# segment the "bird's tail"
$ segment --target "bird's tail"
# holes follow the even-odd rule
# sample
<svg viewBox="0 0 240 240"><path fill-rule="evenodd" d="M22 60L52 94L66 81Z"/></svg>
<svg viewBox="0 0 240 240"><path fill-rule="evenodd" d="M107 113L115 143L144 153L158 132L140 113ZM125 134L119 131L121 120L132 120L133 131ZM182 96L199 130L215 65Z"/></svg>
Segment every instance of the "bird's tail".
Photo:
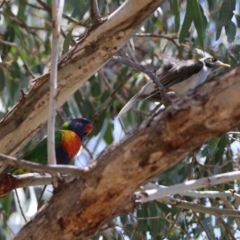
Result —
<svg viewBox="0 0 240 240"><path fill-rule="evenodd" d="M117 118L118 116L118 118L120 117L130 110L137 101L138 99L138 95L140 94L137 94L133 96L121 110L118 114Z"/></svg>
<svg viewBox="0 0 240 240"><path fill-rule="evenodd" d="M129 111L129 109L133 107L133 106L139 99L144 100L148 100L146 99L152 98L152 94L154 95L156 94L156 90L155 85L150 79L141 89L137 94L132 97L129 101L121 110L118 115L118 117L119 117L124 114L128 111Z"/></svg>

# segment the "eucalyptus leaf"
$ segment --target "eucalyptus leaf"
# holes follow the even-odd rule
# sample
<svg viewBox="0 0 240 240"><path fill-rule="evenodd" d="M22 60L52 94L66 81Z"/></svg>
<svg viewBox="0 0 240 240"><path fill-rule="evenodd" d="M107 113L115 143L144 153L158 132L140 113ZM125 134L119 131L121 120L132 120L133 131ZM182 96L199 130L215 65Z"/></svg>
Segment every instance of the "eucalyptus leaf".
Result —
<svg viewBox="0 0 240 240"><path fill-rule="evenodd" d="M68 51L71 44L72 39L72 35L73 27L67 34L64 42L63 45L62 55L63 55Z"/></svg>
<svg viewBox="0 0 240 240"><path fill-rule="evenodd" d="M138 221L138 227L139 231L143 233L143 234L147 232L148 230L148 218L147 220L148 214L148 204L143 204L140 209L137 210L137 218L141 219L139 220Z"/></svg>
<svg viewBox="0 0 240 240"><path fill-rule="evenodd" d="M228 51L226 47L223 43L220 43L218 48L219 48L220 57L221 59L224 63L228 63Z"/></svg>
<svg viewBox="0 0 240 240"><path fill-rule="evenodd" d="M104 135L104 139L107 145L111 144L114 140L113 133L113 124L110 122L108 125Z"/></svg>
<svg viewBox="0 0 240 240"><path fill-rule="evenodd" d="M234 13L232 12L235 10L236 0L223 0L223 2L221 6L217 23L217 28L218 32L216 36L216 40L218 40L220 36L222 27L223 27L229 24L230 23Z"/></svg>
<svg viewBox="0 0 240 240"><path fill-rule="evenodd" d="M12 43L14 41L15 35L15 31L13 26L8 25L7 28L7 29L3 37L3 39L4 41ZM3 61L7 56L11 48L11 46L7 44L0 43L1 57Z"/></svg>
<svg viewBox="0 0 240 240"><path fill-rule="evenodd" d="M226 36L227 34L227 39L229 43L233 42L235 40L236 32L236 25L231 21L225 26Z"/></svg>
<svg viewBox="0 0 240 240"><path fill-rule="evenodd" d="M191 0L187 0L187 7L185 16L182 27L180 33L179 38L179 42L182 43L185 39L188 36L190 27L193 20L191 5Z"/></svg>
<svg viewBox="0 0 240 240"><path fill-rule="evenodd" d="M191 9L192 16L195 28L196 28L198 36L198 39L201 47L204 48L204 32L206 25L204 22L204 17L203 11L201 5L196 1L198 0L188 0L187 3Z"/></svg>
<svg viewBox="0 0 240 240"><path fill-rule="evenodd" d="M237 23L237 27L240 28L240 15L239 14L235 14L235 16Z"/></svg>
<svg viewBox="0 0 240 240"><path fill-rule="evenodd" d="M209 11L213 11L215 8L215 6L216 0L207 0L209 9Z"/></svg>
<svg viewBox="0 0 240 240"><path fill-rule="evenodd" d="M5 87L5 81L6 81L4 72L2 68L0 68L0 94L2 90L3 91Z"/></svg>
<svg viewBox="0 0 240 240"><path fill-rule="evenodd" d="M171 10L175 17L174 16L175 28L175 32L178 32L180 25L180 10L179 5L177 0L170 0L169 3L170 1Z"/></svg>

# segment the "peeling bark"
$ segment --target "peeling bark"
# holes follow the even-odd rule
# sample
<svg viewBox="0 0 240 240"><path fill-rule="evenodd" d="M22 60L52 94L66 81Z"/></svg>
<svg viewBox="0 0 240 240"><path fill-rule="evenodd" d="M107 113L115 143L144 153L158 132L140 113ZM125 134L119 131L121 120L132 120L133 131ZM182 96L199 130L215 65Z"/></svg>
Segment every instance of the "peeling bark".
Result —
<svg viewBox="0 0 240 240"><path fill-rule="evenodd" d="M58 91L57 106L59 107L86 81L97 71L120 49L124 46L124 45L138 29L142 22L165 0L146 0L144 1L130 0L127 1L107 18L105 22L89 32L87 36L84 38L65 55L62 58L59 62L58 79ZM13 108L0 123L0 152L9 155L13 155L17 153L21 147L25 144L47 119L47 115L49 96L49 73L35 80L35 85L22 97L18 101ZM0 169L0 173L6 169L6 165ZM0 161L0 166L4 164Z"/></svg>
<svg viewBox="0 0 240 240"><path fill-rule="evenodd" d="M240 114L240 101L239 97L240 87L240 65L230 72L214 79L199 87L195 92L190 92L159 113L151 120L147 119L141 126L119 142L110 146L97 158L88 174L83 179L77 179L62 186L40 212L20 232L15 239L82 239L91 235L100 230L103 224L115 216L131 210L135 205L132 195L137 188L153 177L177 163L195 149L211 138L221 135L239 124Z"/></svg>

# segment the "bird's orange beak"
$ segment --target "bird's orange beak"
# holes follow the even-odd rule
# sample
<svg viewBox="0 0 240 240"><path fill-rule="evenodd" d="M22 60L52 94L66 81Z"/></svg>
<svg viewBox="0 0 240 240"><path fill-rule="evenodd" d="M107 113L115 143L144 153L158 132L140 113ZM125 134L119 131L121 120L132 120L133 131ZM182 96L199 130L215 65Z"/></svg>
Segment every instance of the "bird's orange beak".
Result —
<svg viewBox="0 0 240 240"><path fill-rule="evenodd" d="M93 129L93 125L89 123L89 124L86 125L84 130L84 134L90 133Z"/></svg>

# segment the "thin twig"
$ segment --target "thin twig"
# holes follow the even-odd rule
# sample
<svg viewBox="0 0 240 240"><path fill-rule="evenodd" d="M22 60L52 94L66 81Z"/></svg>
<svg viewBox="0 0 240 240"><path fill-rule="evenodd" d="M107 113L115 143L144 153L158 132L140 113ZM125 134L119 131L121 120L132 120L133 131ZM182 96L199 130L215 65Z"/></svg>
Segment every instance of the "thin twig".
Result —
<svg viewBox="0 0 240 240"><path fill-rule="evenodd" d="M231 239L236 240L235 236L233 234L224 220L220 217L218 219L224 227L228 233L231 238Z"/></svg>
<svg viewBox="0 0 240 240"><path fill-rule="evenodd" d="M45 191L47 187L47 185L44 185L41 191L41 193L39 197L38 202L37 210L41 209L40 208L40 206L41 200Z"/></svg>
<svg viewBox="0 0 240 240"><path fill-rule="evenodd" d="M60 111L58 110L57 109L57 114L61 121L61 125L62 124L65 122L63 117Z"/></svg>
<svg viewBox="0 0 240 240"><path fill-rule="evenodd" d="M133 62L130 60L129 59L118 56L114 56L113 55L112 60L118 63L124 64L125 65L131 67L136 70L144 73L155 83L158 88L161 95L161 97L165 102L169 102L169 100L166 94L165 89L161 82L159 80L157 76L151 71L143 66Z"/></svg>
<svg viewBox="0 0 240 240"><path fill-rule="evenodd" d="M91 119L91 122L94 122L98 117L101 113L106 107L115 95L119 89L123 88L122 87L125 83L126 82L132 77L133 73L132 71L131 73L129 73L126 77L113 91L110 95L104 102L101 106L95 113Z"/></svg>
<svg viewBox="0 0 240 240"><path fill-rule="evenodd" d="M203 164L202 163L197 161L198 165L206 169L207 170L209 168L217 168L221 173L221 169L225 166L232 162L234 160L231 159L227 161L224 161L224 163L220 165L216 166L217 165ZM208 171L209 174L212 174L210 173L212 172Z"/></svg>
<svg viewBox="0 0 240 240"><path fill-rule="evenodd" d="M232 209L236 210L228 200L226 197L222 197L221 199L226 207L230 209ZM239 218L235 218L235 221L238 227L239 230L240 228L240 219Z"/></svg>
<svg viewBox="0 0 240 240"><path fill-rule="evenodd" d="M193 175L192 177L194 163L197 161L196 156L194 151L193 153L191 165L189 169L188 180L192 180L193 179ZM208 231L202 223L200 219L195 211L193 211L193 214L199 223L201 227L206 234L209 240L210 239L212 238L209 235Z"/></svg>
<svg viewBox="0 0 240 240"><path fill-rule="evenodd" d="M29 30L31 34L32 34L42 42L43 42L36 33L36 30L34 29L40 30L40 29L35 27L29 26L24 23L23 22L20 26L24 28L29 32ZM51 28L52 30L52 22L49 21L45 19L42 19L42 15L37 14L35 11L32 11L30 14L35 17L37 17L44 21L44 23L46 27L42 29L47 30L47 28ZM62 27L60 30L62 36L66 39L66 36L65 31L62 30ZM51 15L51 9L53 8L49 8L50 10L48 11ZM21 6L23 5L19 4L19 8L23 7ZM13 19L10 19L14 21L14 17Z"/></svg>
<svg viewBox="0 0 240 240"><path fill-rule="evenodd" d="M125 135L126 133L127 135L127 130L125 128L123 123L121 119L119 118L118 120Z"/></svg>
<svg viewBox="0 0 240 240"><path fill-rule="evenodd" d="M153 116L155 113L159 108L160 106L161 108L162 102L159 102L153 109L153 111L152 109L148 115L148 117Z"/></svg>
<svg viewBox="0 0 240 240"><path fill-rule="evenodd" d="M141 239L146 239L142 234L136 231L131 231L128 229L117 223L115 225L120 228L121 228L126 232L130 233L136 236Z"/></svg>
<svg viewBox="0 0 240 240"><path fill-rule="evenodd" d="M29 3L29 1L21 0L21 2L23 2L27 3L28 6L35 8L39 10L45 11L51 13L51 7L49 6L45 3L41 1L37 0L37 2L43 7L37 6L39 5ZM74 23L75 24L80 25L82 21L80 21L67 15L68 14L63 13L63 17L65 18L69 21Z"/></svg>
<svg viewBox="0 0 240 240"><path fill-rule="evenodd" d="M163 235L166 235L162 237L162 239L166 239L171 231L172 229L173 228L174 228L176 221L177 221L180 214L182 210L183 209L179 209L177 214L176 215L175 219L174 220L171 224L169 228L165 234Z"/></svg>
<svg viewBox="0 0 240 240"><path fill-rule="evenodd" d="M0 9L1 9L5 2L5 0L3 0L1 4L0 5Z"/></svg>
<svg viewBox="0 0 240 240"><path fill-rule="evenodd" d="M27 223L27 220L25 216L20 202L18 194L16 189L15 188L15 193L17 200L20 211L22 216L26 223Z"/></svg>
<svg viewBox="0 0 240 240"><path fill-rule="evenodd" d="M189 168L188 180L192 180L193 178L193 176L194 164L197 163L197 160L195 152L193 152L192 155L192 159L191 164Z"/></svg>
<svg viewBox="0 0 240 240"><path fill-rule="evenodd" d="M34 73L33 73L25 60L21 51L19 48L19 46L18 46L14 43L8 42L0 39L0 43L16 48L24 64L24 66L26 70L31 76L32 78L36 78L35 77Z"/></svg>
<svg viewBox="0 0 240 240"><path fill-rule="evenodd" d="M2 8L5 3L9 3L11 1L7 0L9 1L5 0L2 0L2 3L0 5L0 10Z"/></svg>
<svg viewBox="0 0 240 240"><path fill-rule="evenodd" d="M172 37L164 35L158 34L142 33L137 33L139 34L135 34L134 37L146 37L157 38L161 38L166 39L174 44L177 48L178 50L180 47L174 39L177 39L177 37L178 36L174 35Z"/></svg>
<svg viewBox="0 0 240 240"><path fill-rule="evenodd" d="M228 209L221 209L213 207L208 207L198 204L190 202L184 201L186 200L181 200L176 198L170 197L164 197L166 198L158 199L156 200L158 201L165 204L169 204L171 205L179 208L192 210L198 212L200 212L216 216L218 218L221 216L226 216L239 217L240 211L236 210Z"/></svg>
<svg viewBox="0 0 240 240"><path fill-rule="evenodd" d="M110 83L110 80L103 71L99 71L99 73L103 78L104 82L107 86L109 89L110 90L112 91L113 87ZM116 97L121 103L126 104L126 100L124 100L117 92L115 95Z"/></svg>
<svg viewBox="0 0 240 240"><path fill-rule="evenodd" d="M99 25L97 24L101 23L101 16L99 11L98 4L97 0L91 0L89 1L90 3L90 13L92 21L93 26L95 25Z"/></svg>
<svg viewBox="0 0 240 240"><path fill-rule="evenodd" d="M27 170L39 172L46 172L52 174L62 173L63 174L68 174L76 176L81 177L83 178L86 173L90 170L91 166L89 166L83 169L80 169L74 166L68 165L69 166L63 165L43 165L36 163L30 162L25 160L21 160L10 156L5 155L0 153L0 160L8 164L9 165L19 168L27 169Z"/></svg>
<svg viewBox="0 0 240 240"><path fill-rule="evenodd" d="M82 146L85 151L86 149L86 151L89 155L92 160L94 158L92 153L84 143L82 143Z"/></svg>
<svg viewBox="0 0 240 240"><path fill-rule="evenodd" d="M210 237L208 231L202 223L200 219L196 213L197 212L193 211L193 214L197 220L203 230L206 234L209 240L212 238Z"/></svg>

